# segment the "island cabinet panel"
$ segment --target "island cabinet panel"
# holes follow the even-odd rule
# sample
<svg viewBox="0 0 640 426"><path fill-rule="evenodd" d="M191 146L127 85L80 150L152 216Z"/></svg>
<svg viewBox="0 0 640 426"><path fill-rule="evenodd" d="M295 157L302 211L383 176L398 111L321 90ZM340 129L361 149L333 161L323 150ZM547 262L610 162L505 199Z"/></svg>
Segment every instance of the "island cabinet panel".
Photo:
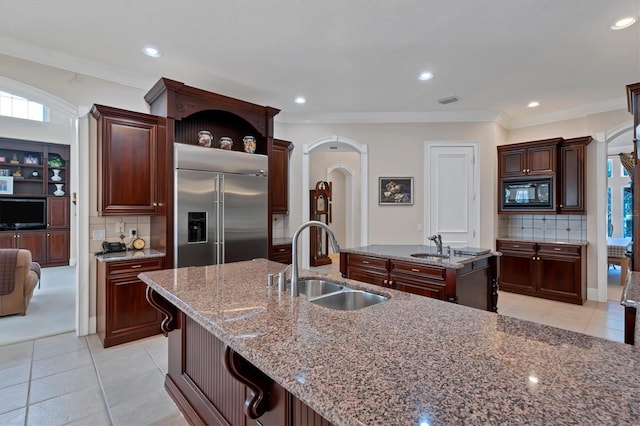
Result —
<svg viewBox="0 0 640 426"><path fill-rule="evenodd" d="M249 372L251 377L242 377L264 388L266 399L265 410L257 418L250 416L252 404L253 391L239 380L235 378L235 364L230 366L229 355L229 348L209 331L188 316L176 309L177 326L168 332L169 346L169 356L168 373L165 379L165 387L189 423L193 425L247 426L252 425L280 425L287 426L308 425L329 426L329 422L245 360L234 353L235 359L240 359L246 368L239 368L243 374Z"/></svg>
<svg viewBox="0 0 640 426"><path fill-rule="evenodd" d="M498 240L496 246L501 253L499 286L501 290L576 304L583 304L586 300L586 262L584 245L572 244L519 242Z"/></svg>
<svg viewBox="0 0 640 426"><path fill-rule="evenodd" d="M146 285L136 276L142 272L163 269L163 258L158 258L109 262L98 261L97 275L97 334L105 348L158 334L161 332L160 325L163 316L146 300Z"/></svg>
<svg viewBox="0 0 640 426"><path fill-rule="evenodd" d="M436 265L345 252L340 253L340 270L343 277L398 290L490 311L497 312L497 269L495 257L481 259L467 263L461 268L449 268Z"/></svg>

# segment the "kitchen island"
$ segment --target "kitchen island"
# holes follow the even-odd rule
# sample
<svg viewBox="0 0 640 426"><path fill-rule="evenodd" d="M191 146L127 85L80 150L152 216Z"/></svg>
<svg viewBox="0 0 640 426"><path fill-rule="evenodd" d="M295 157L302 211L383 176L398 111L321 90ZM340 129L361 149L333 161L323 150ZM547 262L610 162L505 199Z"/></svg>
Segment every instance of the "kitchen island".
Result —
<svg viewBox="0 0 640 426"><path fill-rule="evenodd" d="M192 424L249 424L254 417L263 425L303 423L302 418L313 418L316 424L359 425L396 424L400 425L481 424L634 424L640 417L639 393L640 371L634 367L639 355L635 347L480 310L342 278L337 275L329 277L351 286L391 297L383 303L352 311L331 310L308 301L304 296L293 298L266 286L266 274L281 271L282 264L260 259L232 264L147 272L138 275L149 287L148 298L168 316L163 325L169 336L169 371L164 385Z"/></svg>
<svg viewBox="0 0 640 426"><path fill-rule="evenodd" d="M364 247L341 249L340 256L340 270L343 277L391 288L494 312L497 312L499 255L488 249L472 248L456 248L445 250L440 255L433 246L419 245L370 245Z"/></svg>

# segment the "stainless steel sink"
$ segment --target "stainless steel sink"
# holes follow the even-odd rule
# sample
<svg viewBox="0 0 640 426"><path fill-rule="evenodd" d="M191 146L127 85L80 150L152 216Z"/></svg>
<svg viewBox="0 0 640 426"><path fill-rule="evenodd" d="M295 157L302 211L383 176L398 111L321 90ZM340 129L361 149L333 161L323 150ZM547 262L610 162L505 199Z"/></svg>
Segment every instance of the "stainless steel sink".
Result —
<svg viewBox="0 0 640 426"><path fill-rule="evenodd" d="M409 255L412 257L427 259L448 259L450 255L446 254L428 253L414 253Z"/></svg>
<svg viewBox="0 0 640 426"><path fill-rule="evenodd" d="M381 303L389 299L387 297L364 291L345 288L339 292L325 295L314 299L310 299L311 302L321 306L337 310L355 310L380 303Z"/></svg>
<svg viewBox="0 0 640 426"><path fill-rule="evenodd" d="M307 278L298 280L299 295L306 295L309 299L328 294L337 292L343 290L344 286L334 282L316 278Z"/></svg>

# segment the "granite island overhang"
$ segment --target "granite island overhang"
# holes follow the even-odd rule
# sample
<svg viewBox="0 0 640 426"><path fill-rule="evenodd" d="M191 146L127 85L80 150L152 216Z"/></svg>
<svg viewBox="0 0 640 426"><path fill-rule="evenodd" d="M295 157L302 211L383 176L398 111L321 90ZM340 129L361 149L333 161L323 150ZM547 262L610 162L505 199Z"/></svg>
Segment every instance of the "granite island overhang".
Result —
<svg viewBox="0 0 640 426"><path fill-rule="evenodd" d="M247 411L264 425L312 413L337 425L376 424L552 424L635 423L640 416L638 353L636 347L437 300L345 279L338 275L328 276L349 286L389 296L389 301L355 311L337 311L313 304L303 296L293 298L266 287L268 273L278 273L284 265L262 259L222 265L165 270L139 274L149 288L148 296L169 315L169 370L164 385L191 423L245 424ZM238 367L254 373L253 389L221 372ZM262 412L244 410L244 397L258 393L264 403ZM229 397L239 387L237 399ZM304 270L305 275L322 276ZM255 400L247 405L257 407Z"/></svg>

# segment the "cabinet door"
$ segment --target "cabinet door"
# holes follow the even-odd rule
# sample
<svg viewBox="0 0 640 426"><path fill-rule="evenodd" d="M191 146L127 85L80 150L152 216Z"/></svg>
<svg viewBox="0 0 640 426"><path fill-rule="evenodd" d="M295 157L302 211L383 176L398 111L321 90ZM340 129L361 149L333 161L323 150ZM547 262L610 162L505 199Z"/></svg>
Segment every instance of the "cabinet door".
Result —
<svg viewBox="0 0 640 426"><path fill-rule="evenodd" d="M289 159L289 155L291 143L287 141L278 140L274 140L270 157L269 158L269 199L271 207L271 212L275 214L288 214L288 193Z"/></svg>
<svg viewBox="0 0 640 426"><path fill-rule="evenodd" d="M63 230L49 230L47 233L47 241L46 250L47 266L63 266L69 264L69 231Z"/></svg>
<svg viewBox="0 0 640 426"><path fill-rule="evenodd" d="M560 173L558 189L559 189L559 197L558 208L560 213L585 213L584 169L585 153L585 145L567 145L560 147Z"/></svg>
<svg viewBox="0 0 640 426"><path fill-rule="evenodd" d="M107 334L116 339L119 334L130 334L142 329L153 328L159 328L160 314L146 299L146 285L134 275L126 275L111 279L108 282L110 300L107 313L109 320L107 323Z"/></svg>
<svg viewBox="0 0 640 426"><path fill-rule="evenodd" d="M46 231L24 231L20 232L16 232L16 248L28 249L32 255L32 261L44 264L46 261Z"/></svg>
<svg viewBox="0 0 640 426"><path fill-rule="evenodd" d="M532 147L527 150L527 169L526 174L531 175L541 174L546 175L555 173L556 167L556 156L557 144L552 145Z"/></svg>
<svg viewBox="0 0 640 426"><path fill-rule="evenodd" d="M446 287L444 282L439 283L423 280L417 280L412 277L391 273L390 278L394 289L403 291L428 297L441 300L446 300Z"/></svg>
<svg viewBox="0 0 640 426"><path fill-rule="evenodd" d="M17 236L15 232L16 231L3 231L5 232L0 232L0 248L15 248L16 246L17 240L16 242Z"/></svg>
<svg viewBox="0 0 640 426"><path fill-rule="evenodd" d="M158 204L157 184L158 178L158 166L164 167L164 164L158 165L157 156L158 139L164 136L164 118L99 106L94 106L93 114L98 120L99 166L99 209L103 215L156 215Z"/></svg>
<svg viewBox="0 0 640 426"><path fill-rule="evenodd" d="M500 261L500 266L499 289L527 294L533 294L536 290L534 273L535 273L533 262L534 262L535 252L531 251L506 251L501 248L502 254Z"/></svg>
<svg viewBox="0 0 640 426"><path fill-rule="evenodd" d="M581 260L579 257L559 256L555 256L539 254L537 260L539 271L538 291L553 296L556 300L561 300L565 297L572 299L582 299L581 282Z"/></svg>
<svg viewBox="0 0 640 426"><path fill-rule="evenodd" d="M505 177L522 176L526 170L526 148L508 148L501 146L498 147L499 159L499 177Z"/></svg>
<svg viewBox="0 0 640 426"><path fill-rule="evenodd" d="M69 197L47 197L47 225L48 229L69 229Z"/></svg>

